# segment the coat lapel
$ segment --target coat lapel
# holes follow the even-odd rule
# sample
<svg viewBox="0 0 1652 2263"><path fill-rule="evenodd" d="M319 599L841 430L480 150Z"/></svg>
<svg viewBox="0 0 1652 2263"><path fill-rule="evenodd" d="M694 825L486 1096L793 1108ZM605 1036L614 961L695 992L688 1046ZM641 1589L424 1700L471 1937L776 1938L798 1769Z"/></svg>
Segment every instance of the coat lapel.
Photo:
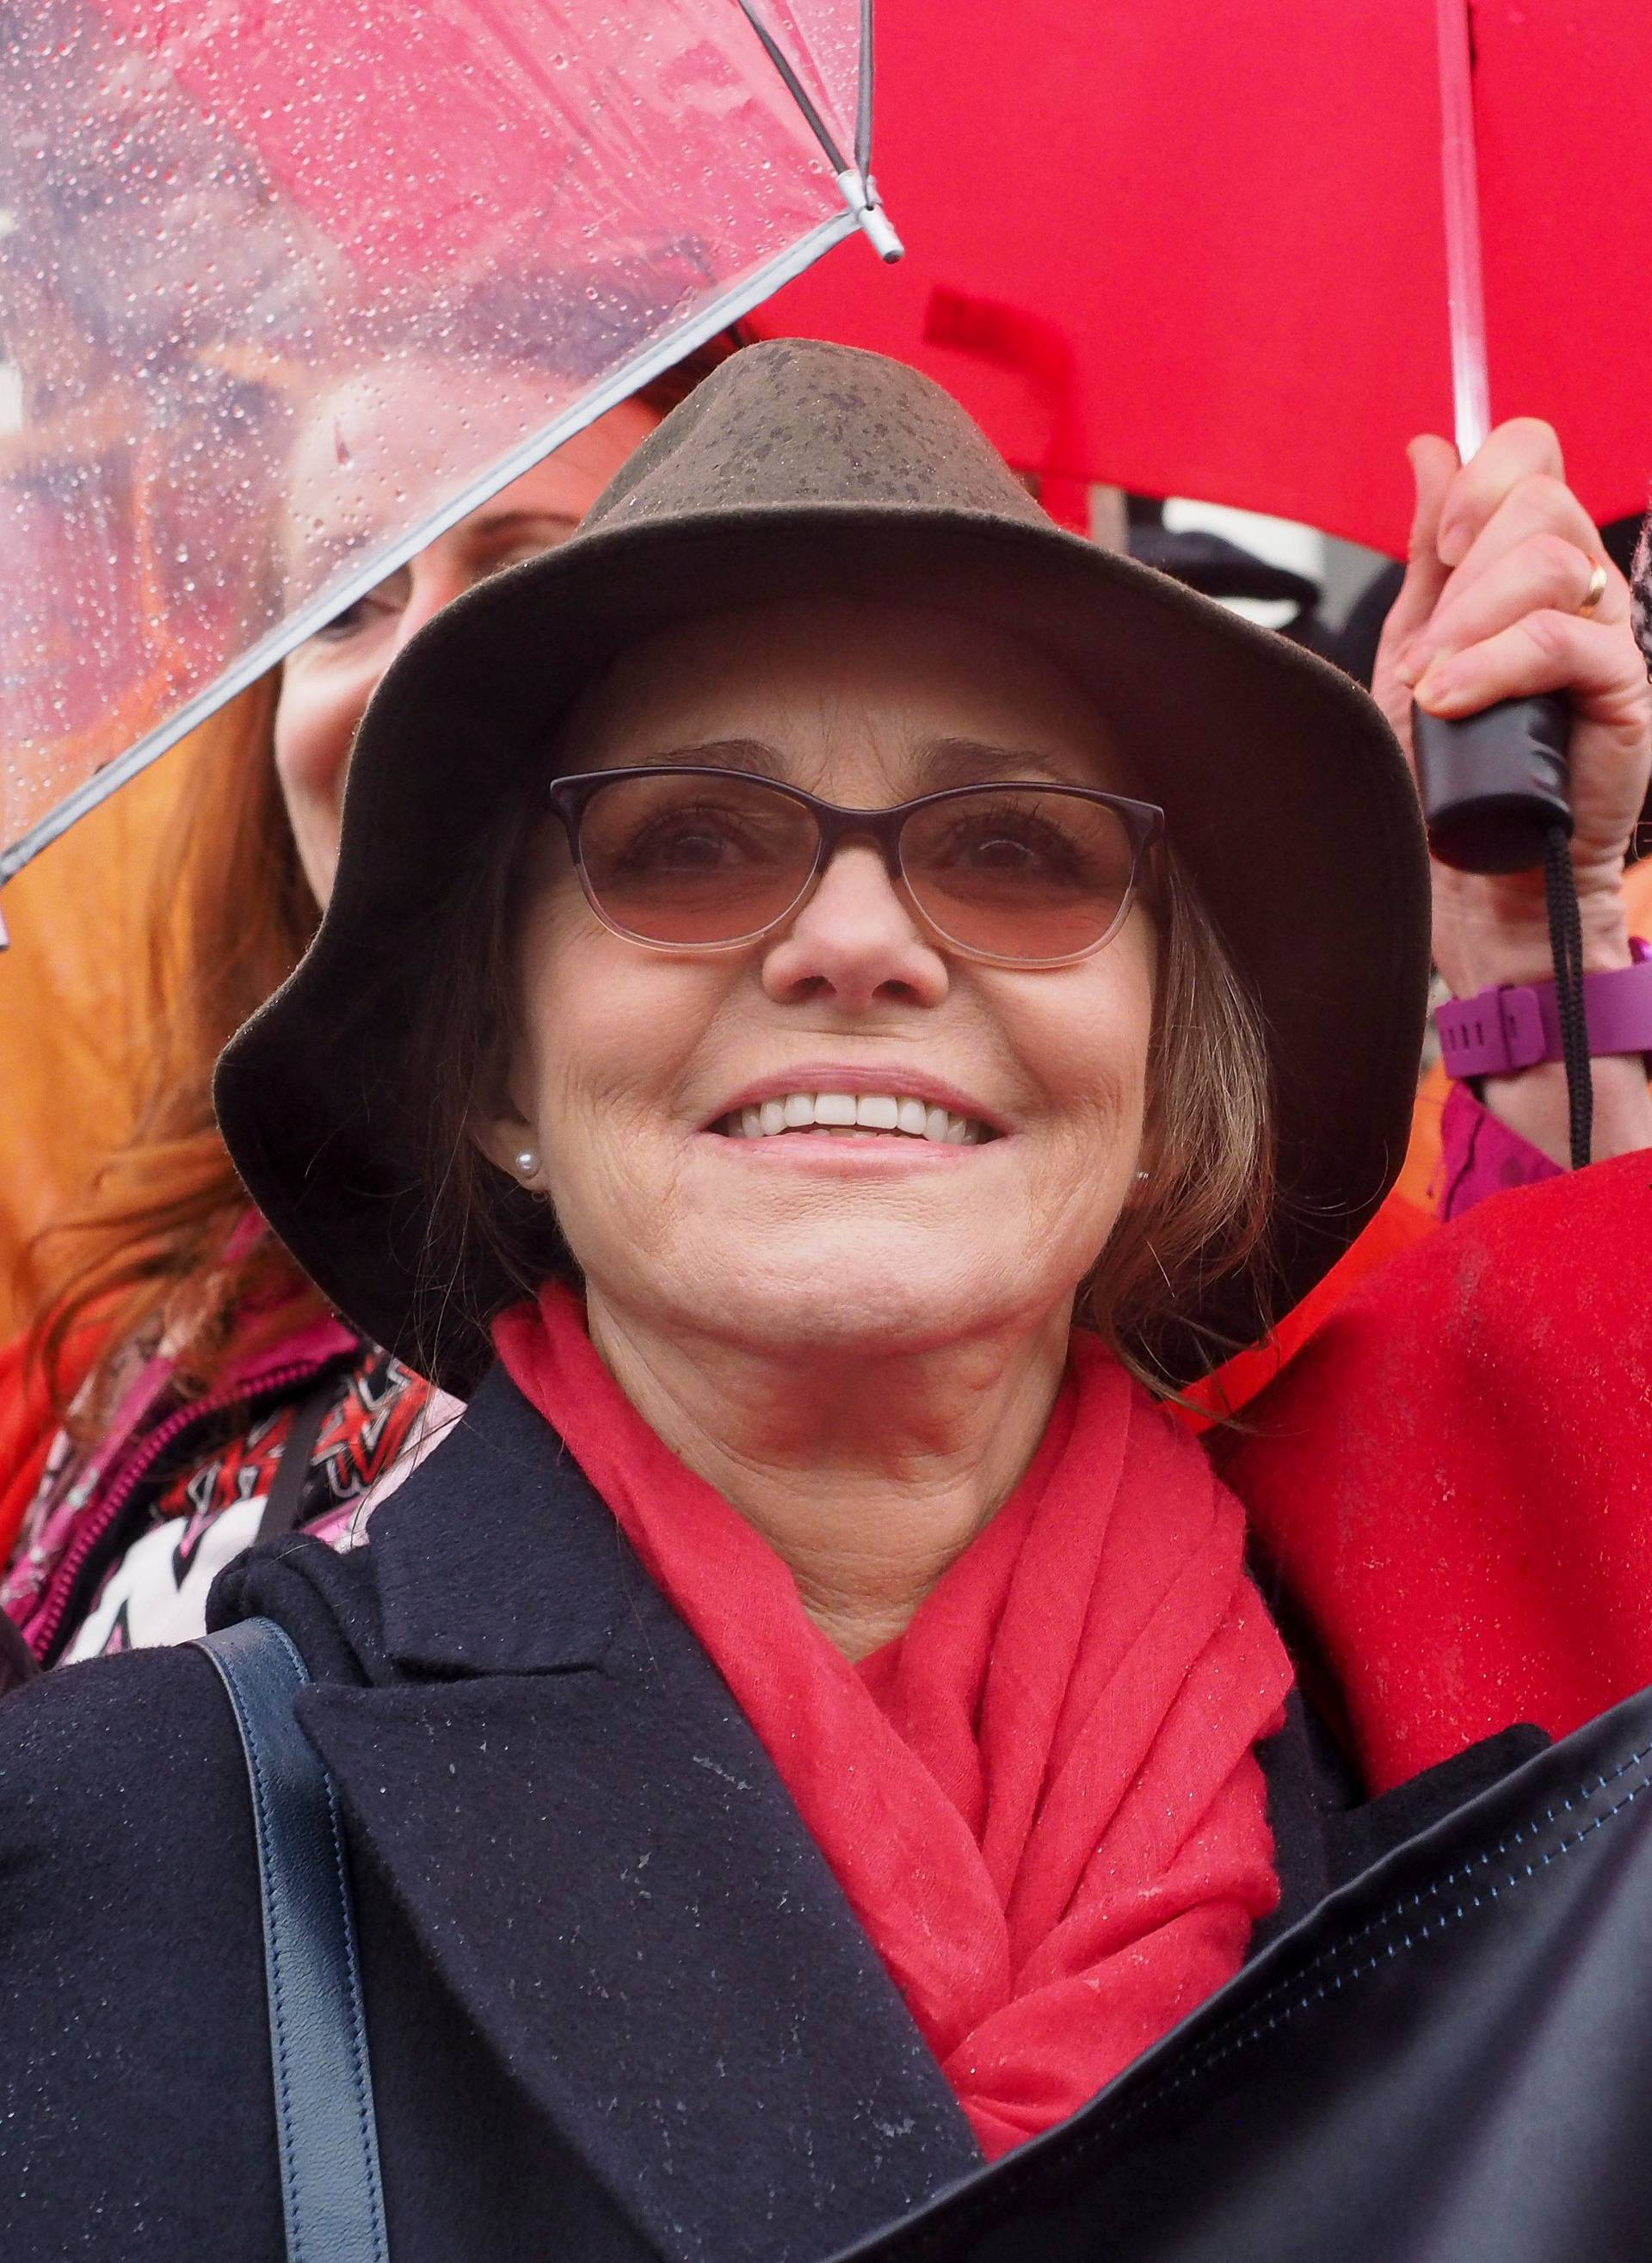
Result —
<svg viewBox="0 0 1652 2263"><path fill-rule="evenodd" d="M392 1670L376 1688L316 1687L300 1701L303 1722L335 1775L345 1804L442 1974L524 2091L548 2114L664 2256L703 2263L830 2253L978 2165L978 2151L954 2098L753 1732L697 1643L660 1594L555 1435L496 1372L457 1432L374 1521L371 1551Z"/></svg>

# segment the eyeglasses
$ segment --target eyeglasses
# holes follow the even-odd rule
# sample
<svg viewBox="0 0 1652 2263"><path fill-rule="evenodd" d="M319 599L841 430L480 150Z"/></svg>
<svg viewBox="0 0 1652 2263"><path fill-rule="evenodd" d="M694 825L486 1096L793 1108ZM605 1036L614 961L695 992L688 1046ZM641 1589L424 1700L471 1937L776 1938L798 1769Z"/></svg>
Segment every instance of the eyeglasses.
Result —
<svg viewBox="0 0 1652 2263"><path fill-rule="evenodd" d="M786 922L804 902L840 843L862 841L880 851L891 883L922 923L949 947L971 958L1034 966L1064 965L1100 949L1115 935L1129 912L1146 853L1165 830L1158 806L1086 787L1015 783L961 785L881 810L844 808L767 777L719 768L657 764L564 776L550 787L551 806L565 827L582 889L595 915L621 936L661 950L716 950L754 942Z"/></svg>

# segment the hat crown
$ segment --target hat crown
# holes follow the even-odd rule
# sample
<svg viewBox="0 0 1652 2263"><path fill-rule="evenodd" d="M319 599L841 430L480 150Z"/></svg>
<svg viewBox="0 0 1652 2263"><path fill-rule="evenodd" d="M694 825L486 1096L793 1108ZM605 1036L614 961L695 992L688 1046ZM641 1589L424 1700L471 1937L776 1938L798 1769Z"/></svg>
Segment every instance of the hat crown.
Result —
<svg viewBox="0 0 1652 2263"><path fill-rule="evenodd" d="M611 481L588 516L581 535L595 536L623 525L772 507L794 512L800 505L910 506L1012 518L1049 528L1051 524L966 412L931 380L909 368L862 351L803 340L783 340L747 348L732 357L679 405Z"/></svg>

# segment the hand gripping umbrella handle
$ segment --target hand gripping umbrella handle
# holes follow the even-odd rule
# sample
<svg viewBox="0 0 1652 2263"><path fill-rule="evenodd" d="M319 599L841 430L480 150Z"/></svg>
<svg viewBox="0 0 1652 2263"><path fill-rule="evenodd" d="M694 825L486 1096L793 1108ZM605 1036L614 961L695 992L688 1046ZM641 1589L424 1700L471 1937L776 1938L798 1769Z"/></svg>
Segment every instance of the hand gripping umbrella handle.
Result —
<svg viewBox="0 0 1652 2263"><path fill-rule="evenodd" d="M1572 827L1567 758L1570 710L1558 697L1508 701L1461 721L1438 719L1412 705L1413 743L1431 852L1440 863L1470 873L1503 874L1542 866L1569 1095L1570 1158L1575 1169L1588 1162L1591 1152L1592 1080L1584 1000L1581 924L1569 850ZM1461 461L1468 464L1487 437L1490 408L1473 96L1472 0L1436 0L1442 134L1442 184L1457 445Z"/></svg>
<svg viewBox="0 0 1652 2263"><path fill-rule="evenodd" d="M1571 717L1567 701L1547 695L1504 702L1461 721L1438 718L1412 705L1413 741L1431 852L1439 862L1463 871L1492 876L1542 867L1569 1098L1570 1161L1578 1169L1591 1159L1593 1096L1580 916L1569 848L1573 823L1568 792L1567 747Z"/></svg>
<svg viewBox="0 0 1652 2263"><path fill-rule="evenodd" d="M1528 870L1543 864L1547 836L1558 826L1569 838L1572 831L1566 749L1571 718L1568 704L1558 697L1544 696L1503 702L1461 721L1439 718L1412 706L1413 742L1431 853L1440 862L1461 871L1498 875Z"/></svg>

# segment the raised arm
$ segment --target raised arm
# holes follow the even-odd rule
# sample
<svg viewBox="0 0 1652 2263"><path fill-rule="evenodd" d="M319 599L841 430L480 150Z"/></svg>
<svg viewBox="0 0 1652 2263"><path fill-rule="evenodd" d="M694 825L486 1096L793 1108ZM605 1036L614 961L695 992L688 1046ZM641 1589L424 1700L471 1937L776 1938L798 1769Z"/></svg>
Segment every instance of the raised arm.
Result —
<svg viewBox="0 0 1652 2263"><path fill-rule="evenodd" d="M1521 418L1500 425L1466 467L1447 441L1428 435L1410 445L1418 501L1405 582L1384 629L1373 691L1409 753L1412 699L1439 716L1462 718L1506 698L1558 691L1574 711L1569 745L1576 870L1586 972L1607 972L1632 963L1621 886L1625 859L1652 769L1652 694L1630 625L1629 592L1583 508L1566 485L1559 441L1548 424ZM1434 957L1454 997L1468 998L1490 986L1544 981L1553 976L1541 870L1497 878L1464 873L1434 865ZM1556 1162L1569 1155L1565 1069L1557 1060L1483 1081L1482 1094L1490 1112ZM1640 1054L1596 1057L1593 1156L1598 1160L1652 1145L1652 1099Z"/></svg>

